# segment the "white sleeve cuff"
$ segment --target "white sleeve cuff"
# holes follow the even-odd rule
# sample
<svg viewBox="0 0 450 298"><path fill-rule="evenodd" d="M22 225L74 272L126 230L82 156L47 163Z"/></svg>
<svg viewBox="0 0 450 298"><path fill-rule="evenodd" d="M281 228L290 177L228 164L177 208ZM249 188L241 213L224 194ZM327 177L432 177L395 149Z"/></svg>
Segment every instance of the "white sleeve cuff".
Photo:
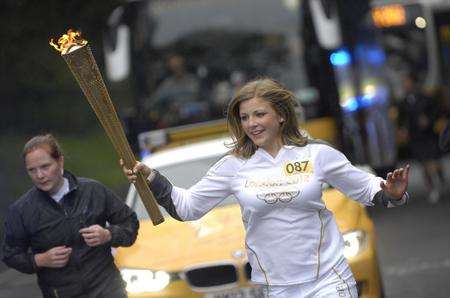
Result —
<svg viewBox="0 0 450 298"><path fill-rule="evenodd" d="M409 194L406 192L405 192L400 200L390 199L387 207L389 208L392 207L401 206L407 204L407 203L409 200Z"/></svg>
<svg viewBox="0 0 450 298"><path fill-rule="evenodd" d="M156 171L152 169L151 172L147 178L148 183L149 182L152 182L155 177L156 173Z"/></svg>

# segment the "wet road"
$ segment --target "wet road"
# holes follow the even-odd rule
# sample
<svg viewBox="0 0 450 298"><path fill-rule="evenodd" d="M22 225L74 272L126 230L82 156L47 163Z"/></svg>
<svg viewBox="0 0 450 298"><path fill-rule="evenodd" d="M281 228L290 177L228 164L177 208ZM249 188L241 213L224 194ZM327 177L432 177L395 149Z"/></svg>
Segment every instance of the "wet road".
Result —
<svg viewBox="0 0 450 298"><path fill-rule="evenodd" d="M450 196L445 202L441 202L435 205L429 205L422 201L408 206L408 211L404 212L397 210L374 215L374 220L377 228L378 240L377 244L382 276L387 297L400 297L418 298L422 297L445 298L450 297L450 236L449 232L450 226Z"/></svg>
<svg viewBox="0 0 450 298"><path fill-rule="evenodd" d="M450 195L447 190L447 197L436 204L429 204L426 200L427 191L424 186L419 168L414 164L410 174L410 186L409 191L412 195L412 201L407 207L386 209L378 207L371 208L370 212L376 226L378 239L377 245L383 280L387 298L420 298L424 297L443 298L450 297ZM0 265L0 297L16 298L29 297L40 297L34 275L24 275ZM450 158L445 160L448 180L450 181Z"/></svg>

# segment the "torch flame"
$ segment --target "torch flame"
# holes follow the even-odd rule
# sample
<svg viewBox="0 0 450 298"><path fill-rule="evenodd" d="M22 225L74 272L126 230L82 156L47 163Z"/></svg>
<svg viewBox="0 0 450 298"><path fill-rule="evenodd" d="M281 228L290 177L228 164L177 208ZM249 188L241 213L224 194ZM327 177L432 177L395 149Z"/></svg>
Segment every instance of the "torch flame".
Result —
<svg viewBox="0 0 450 298"><path fill-rule="evenodd" d="M51 38L49 44L62 54L63 54L67 53L70 49L72 47L76 45L79 46L83 46L87 44L87 40L82 39L81 37L81 33L78 31L73 31L72 29L68 29L67 34L63 34L58 40L56 45Z"/></svg>

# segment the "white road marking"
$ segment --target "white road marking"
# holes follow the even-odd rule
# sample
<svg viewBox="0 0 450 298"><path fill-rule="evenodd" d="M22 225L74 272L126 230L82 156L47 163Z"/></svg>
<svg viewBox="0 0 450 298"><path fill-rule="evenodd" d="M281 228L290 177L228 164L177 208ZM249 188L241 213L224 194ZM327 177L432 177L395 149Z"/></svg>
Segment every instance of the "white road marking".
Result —
<svg viewBox="0 0 450 298"><path fill-rule="evenodd" d="M383 275L399 277L416 274L420 274L426 271L430 271L450 268L450 258L445 258L441 260L431 261L426 261L414 259L406 260L404 263L392 266L385 266L383 270Z"/></svg>

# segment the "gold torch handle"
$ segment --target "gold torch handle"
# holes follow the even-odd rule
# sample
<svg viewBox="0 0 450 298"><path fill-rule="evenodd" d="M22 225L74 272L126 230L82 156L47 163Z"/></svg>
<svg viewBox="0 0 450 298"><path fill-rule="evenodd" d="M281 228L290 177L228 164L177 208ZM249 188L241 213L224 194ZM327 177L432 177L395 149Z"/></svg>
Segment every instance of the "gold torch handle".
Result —
<svg viewBox="0 0 450 298"><path fill-rule="evenodd" d="M134 167L136 162L134 155L126 138L124 131L117 114L92 53L88 45L85 45L69 53L62 55L79 84L88 101L102 125L115 149L124 162L125 166L130 169ZM150 217L155 226L161 223L165 220L160 211L157 203L145 179L139 172L135 186Z"/></svg>

